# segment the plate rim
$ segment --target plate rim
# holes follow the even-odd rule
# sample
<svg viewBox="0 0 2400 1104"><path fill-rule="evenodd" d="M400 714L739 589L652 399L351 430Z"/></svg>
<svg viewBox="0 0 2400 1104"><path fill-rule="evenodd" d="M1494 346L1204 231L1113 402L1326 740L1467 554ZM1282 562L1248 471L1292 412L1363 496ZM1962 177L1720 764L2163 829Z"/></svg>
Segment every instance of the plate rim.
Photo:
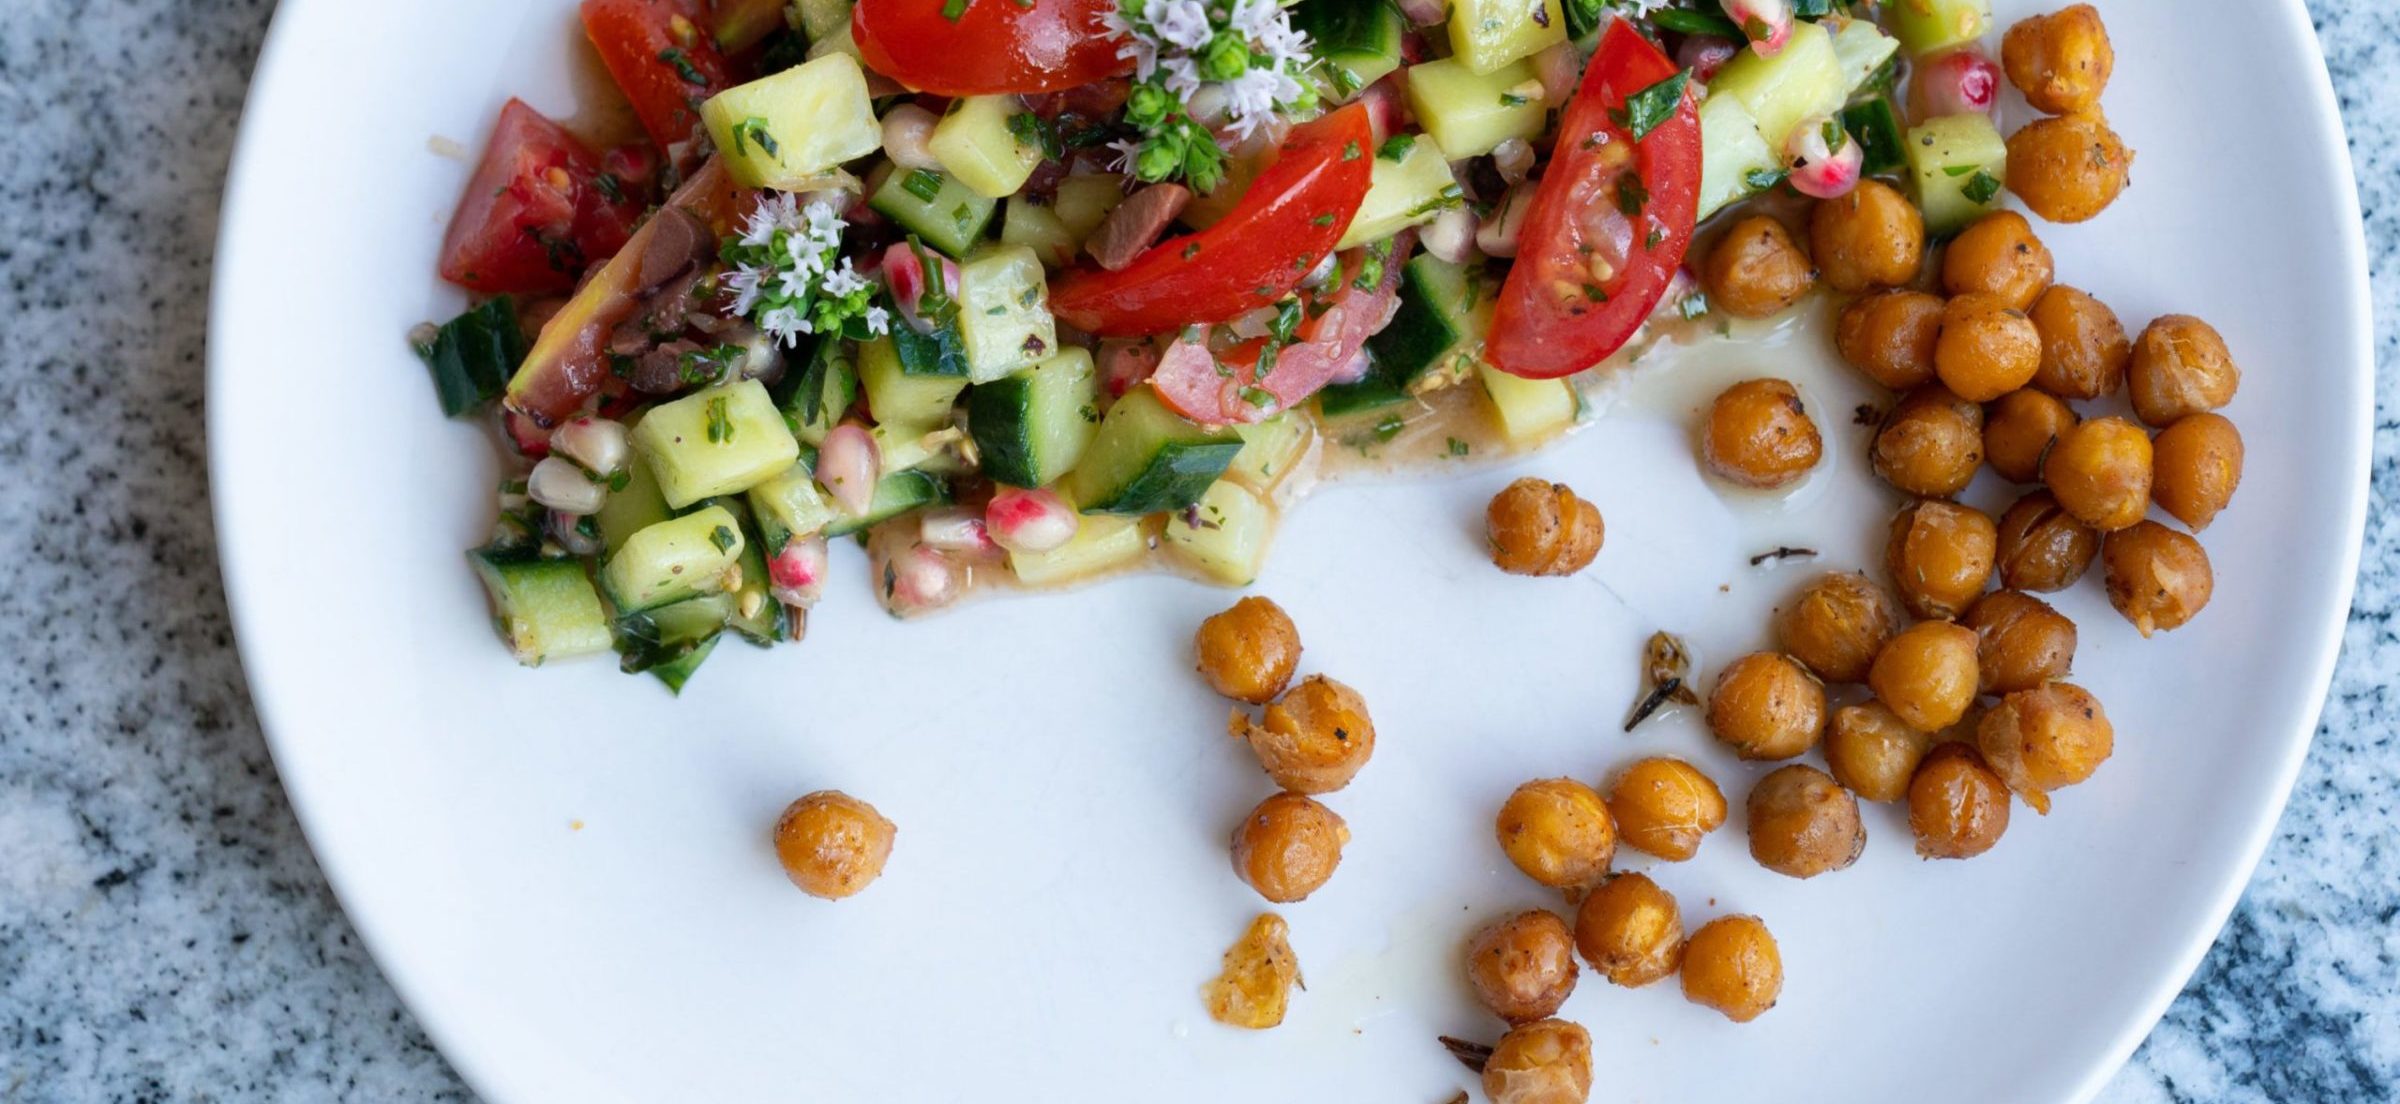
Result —
<svg viewBox="0 0 2400 1104"><path fill-rule="evenodd" d="M2348 395L2353 412L2339 441L2353 479L2341 505L2336 614L2319 627L2309 667L2315 692L2291 713L2273 784L2247 827L2238 862L2223 867L2206 907L2190 915L2175 974L2152 979L2148 996L2077 1084L2067 1104L2088 1104L2116 1076L2187 986L2247 890L2284 814L2322 721L2355 599L2372 486L2376 364L2373 296L2355 162L2329 68L2321 51L2307 52L2302 93L2312 103L2309 124L2320 133L2313 145L2325 171L2328 208L2355 232L2342 236L2338 263L2349 289L2332 317L2351 331ZM317 0L278 0L256 56L224 177L210 272L204 364L203 415L217 568L248 697L282 789L315 863L368 956L452 1071L482 1099L499 1100L497 1058L470 1043L443 1017L432 1015L421 982L395 967L384 921L351 906L358 864L345 865L322 846L328 814L287 781L279 699L264 676L242 597L249 589L238 543L225 540L232 486L223 476L221 425L236 369L220 361L219 329L234 295L229 278L252 176L257 170L257 106L275 93L285 57L293 50L290 13ZM2305 0L2279 0L2278 6L2298 45L2319 42Z"/></svg>

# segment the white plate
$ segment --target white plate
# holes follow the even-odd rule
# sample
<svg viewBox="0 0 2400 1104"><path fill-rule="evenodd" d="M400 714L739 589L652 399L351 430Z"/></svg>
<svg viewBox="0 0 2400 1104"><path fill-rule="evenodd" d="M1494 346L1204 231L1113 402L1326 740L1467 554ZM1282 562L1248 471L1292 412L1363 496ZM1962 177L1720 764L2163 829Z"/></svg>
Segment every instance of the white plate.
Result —
<svg viewBox="0 0 2400 1104"><path fill-rule="evenodd" d="M1221 727L1224 710L1188 673L1188 632L1230 596L1169 577L1119 581L1058 597L991 601L906 626L875 613L853 558L800 648L723 650L679 701L602 661L524 672L503 655L460 553L482 535L495 463L475 428L443 422L401 334L462 302L431 277L438 238L468 167L428 151L437 134L475 148L508 94L569 113L571 3L286 1L259 69L225 210L213 316L209 431L221 545L246 665L284 782L330 879L390 978L464 1076L494 1100L1443 1100L1467 1080L1433 1035L1496 1036L1457 981L1459 940L1501 911L1544 902L1491 843L1490 814L1512 785L1538 775L1598 777L1642 752L1693 755L1739 800L1758 771L1718 752L1687 715L1623 737L1640 640L1656 627L1687 632L1713 661L1761 643L1764 614L1803 572L1754 573L1741 557L1795 536L1866 564L1891 504L1859 469L1846 381L1803 344L1719 353L1711 370L1796 371L1813 390L1842 465L1791 511L1735 510L1696 476L1668 385L1560 447L1502 470L1329 490L1288 521L1260 590L1292 609L1317 668L1360 687L1383 733L1376 762L1333 803L1357 835L1334 882L1288 914L1310 984L1281 1030L1240 1034L1207 1021L1197 990L1258 902L1226 869L1225 832L1268 787ZM2215 603L2190 630L2141 642L2087 583L2063 603L2084 629L2079 671L2117 721L2118 755L2046 819L2021 809L2000 848L1974 863L1920 864L1894 811L1874 808L1860 865L1804 884L1763 872L1746 857L1738 817L1690 863L1653 869L1695 922L1730 910L1761 914L1779 935L1790 980L1774 1013L1735 1027L1661 987L1624 992L1588 976L1564 1013L1593 1027L1609 1100L1742 1100L1807 1079L1809 1100L1902 1100L1933 1084L1959 1104L2084 1098L2134 1047L2209 944L2262 848L2306 747L2335 652L2361 535L2371 399L2365 267L2350 172L2329 86L2301 5L2105 1L2120 57L2107 107L2140 156L2134 190L2095 224L2045 230L2066 280L2097 291L2135 325L2170 310L2212 318L2248 369L2233 415L2249 438L2248 482L2206 539L2219 575ZM830 785L873 800L901 826L890 870L865 896L833 906L798 895L779 876L765 833L785 801ZM1489 568L1475 531L1484 498L1519 470L1567 479L1603 507L1610 538L1597 569L1571 581L1513 579Z"/></svg>

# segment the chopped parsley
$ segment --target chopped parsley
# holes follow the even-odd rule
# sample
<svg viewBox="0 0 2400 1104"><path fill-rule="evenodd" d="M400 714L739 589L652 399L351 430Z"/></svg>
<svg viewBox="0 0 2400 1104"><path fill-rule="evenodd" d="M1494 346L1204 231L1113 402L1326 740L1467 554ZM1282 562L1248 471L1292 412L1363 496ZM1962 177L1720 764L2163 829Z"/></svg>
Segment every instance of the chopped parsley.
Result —
<svg viewBox="0 0 2400 1104"><path fill-rule="evenodd" d="M1979 169L1968 181L1962 190L1962 194L1970 201L1979 205L1989 204L1998 194L2002 187L2002 182L1988 171Z"/></svg>
<svg viewBox="0 0 2400 1104"><path fill-rule="evenodd" d="M1448 455L1454 458L1470 455L1471 447L1467 442L1455 437L1448 437L1446 446Z"/></svg>
<svg viewBox="0 0 2400 1104"><path fill-rule="evenodd" d="M748 145L754 143L768 156L780 158L779 145L768 130L768 122L763 116L749 116L739 123L732 130L736 155L746 154Z"/></svg>
<svg viewBox="0 0 2400 1104"><path fill-rule="evenodd" d="M1360 144L1354 140L1345 144L1342 160L1346 162L1358 160L1362 155Z"/></svg>
<svg viewBox="0 0 2400 1104"><path fill-rule="evenodd" d="M706 422L706 439L711 443L720 444L732 442L735 431L728 414L726 397L720 395L707 400L704 407Z"/></svg>
<svg viewBox="0 0 2400 1104"><path fill-rule="evenodd" d="M1683 102L1691 79L1691 73L1686 69L1628 96L1623 108L1611 110L1608 115L1638 142L1676 114Z"/></svg>
<svg viewBox="0 0 2400 1104"><path fill-rule="evenodd" d="M969 0L946 0L939 12L944 19L954 23L960 20L967 11L969 4Z"/></svg>
<svg viewBox="0 0 2400 1104"><path fill-rule="evenodd" d="M711 543L721 552L730 552L739 539L729 526L720 525L713 528L710 534Z"/></svg>
<svg viewBox="0 0 2400 1104"><path fill-rule="evenodd" d="M1257 387L1244 387L1240 393L1242 400L1253 408L1264 411L1270 411L1277 408L1279 401L1273 393Z"/></svg>
<svg viewBox="0 0 2400 1104"><path fill-rule="evenodd" d="M1372 428L1372 437L1378 442L1388 442L1398 435L1405 427L1405 421L1398 413L1385 414Z"/></svg>
<svg viewBox="0 0 2400 1104"><path fill-rule="evenodd" d="M678 48L670 47L657 54L658 60L674 68L681 80L688 84L705 87L709 82L708 78L694 65L684 51Z"/></svg>
<svg viewBox="0 0 2400 1104"><path fill-rule="evenodd" d="M1744 180L1749 189L1754 192L1769 190L1784 182L1788 175L1788 171L1781 169L1754 169L1745 174Z"/></svg>
<svg viewBox="0 0 2400 1104"><path fill-rule="evenodd" d="M1616 200L1619 211L1629 218L1639 217L1645 209L1650 197L1648 190L1638 173L1626 172L1619 177L1616 187Z"/></svg>
<svg viewBox="0 0 2400 1104"><path fill-rule="evenodd" d="M1413 135L1399 134L1388 139L1378 148L1377 155L1379 159L1394 161L1404 160L1413 148L1416 140Z"/></svg>

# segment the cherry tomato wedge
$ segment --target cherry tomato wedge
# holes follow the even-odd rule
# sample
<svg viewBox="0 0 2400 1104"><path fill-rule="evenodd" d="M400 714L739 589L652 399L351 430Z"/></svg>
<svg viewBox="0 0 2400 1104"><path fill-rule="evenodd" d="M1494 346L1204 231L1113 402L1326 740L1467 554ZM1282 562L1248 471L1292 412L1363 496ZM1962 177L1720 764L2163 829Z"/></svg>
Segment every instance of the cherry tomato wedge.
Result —
<svg viewBox="0 0 2400 1104"><path fill-rule="evenodd" d="M610 171L613 166L631 166L629 158L603 158L559 125L517 99L505 104L493 135L448 227L438 268L442 278L480 293L534 295L568 292L586 267L613 256L626 242L646 210L646 181Z"/></svg>
<svg viewBox="0 0 2400 1104"><path fill-rule="evenodd" d="M1200 331L1178 339L1163 353L1152 380L1161 401L1183 416L1208 425L1254 422L1303 403L1330 384L1363 373L1364 343L1388 324L1396 311L1404 242L1384 268L1380 279L1362 288L1350 280L1310 305L1324 304L1322 312L1304 319L1296 330L1297 341L1279 348L1262 375L1260 369L1267 340L1255 339L1213 355ZM1363 250L1345 256L1344 272L1359 273Z"/></svg>
<svg viewBox="0 0 2400 1104"><path fill-rule="evenodd" d="M852 12L852 34L867 67L920 91L952 96L1059 91L1132 71L1132 61L1117 53L1122 40L1107 30L1102 15L1115 9L1115 0L859 0Z"/></svg>
<svg viewBox="0 0 2400 1104"><path fill-rule="evenodd" d="M1367 108L1355 103L1293 129L1273 161L1228 214L1208 230L1164 241L1114 273L1089 267L1069 273L1051 287L1053 313L1082 330L1105 336L1134 336L1167 332L1192 324L1224 322L1282 298L1328 254L1347 229L1369 187L1374 146Z"/></svg>
<svg viewBox="0 0 2400 1104"><path fill-rule="evenodd" d="M1486 351L1495 368L1526 378L1557 378L1591 367L1621 348L1651 314L1681 265L1694 228L1701 174L1701 138L1694 98L1688 88L1669 114L1637 142L1622 122L1628 98L1677 75L1677 66L1626 21L1612 23L1563 118L1557 147L1531 203L1515 263L1500 294Z"/></svg>
<svg viewBox="0 0 2400 1104"><path fill-rule="evenodd" d="M705 20L695 0L584 0L580 9L585 32L654 143L663 151L690 139L699 121L698 106L732 84L728 63L704 28Z"/></svg>

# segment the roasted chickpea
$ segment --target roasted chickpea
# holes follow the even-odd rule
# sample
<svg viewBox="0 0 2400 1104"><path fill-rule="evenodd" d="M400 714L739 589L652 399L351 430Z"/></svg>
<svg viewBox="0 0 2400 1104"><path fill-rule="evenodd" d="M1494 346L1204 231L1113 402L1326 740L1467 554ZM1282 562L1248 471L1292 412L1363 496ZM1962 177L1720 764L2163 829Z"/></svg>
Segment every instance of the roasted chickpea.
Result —
<svg viewBox="0 0 2400 1104"><path fill-rule="evenodd" d="M1801 880L1850 866L1863 850L1865 838L1856 799L1827 774L1811 766L1796 764L1777 769L1754 785L1746 804L1750 850L1755 860L1769 870Z"/></svg>
<svg viewBox="0 0 2400 1104"><path fill-rule="evenodd" d="M1921 622L1897 634L1880 654L1870 672L1869 683L1877 698L1904 723L1923 732L1937 732L1959 721L1972 703L1978 688L1977 655L1979 639L1973 630L1944 621Z"/></svg>
<svg viewBox="0 0 2400 1104"><path fill-rule="evenodd" d="M2027 317L2000 297L1971 292L1951 299L1944 309L1941 333L1936 344L1935 369L1942 383L1957 395L1975 402L1987 402L2027 385L2040 365L2041 346L2039 335Z"/></svg>
<svg viewBox="0 0 2400 1104"><path fill-rule="evenodd" d="M2077 645L2077 629L2072 621L2045 602L2024 593L2004 590L1986 595L1964 614L1959 624L1977 632L1979 689L1984 695L2003 695L2069 676Z"/></svg>
<svg viewBox="0 0 2400 1104"><path fill-rule="evenodd" d="M1493 1104L1587 1104L1593 1080L1590 1035L1581 1026L1555 1018L1513 1027L1494 1047L1482 1074L1483 1088Z"/></svg>
<svg viewBox="0 0 2400 1104"><path fill-rule="evenodd" d="M1573 934L1566 921L1546 910L1530 910L1489 924L1472 938L1466 952L1466 975L1478 999L1488 1010L1513 1024L1543 1019L1553 1015L1574 990L1579 975Z"/></svg>
<svg viewBox="0 0 2400 1104"><path fill-rule="evenodd" d="M1849 304L1838 317L1836 347L1846 362L1889 390L1904 391L1923 385L1933 378L1935 352L1940 332L1943 299L1926 293L1908 290L1892 290L1866 296Z"/></svg>
<svg viewBox="0 0 2400 1104"><path fill-rule="evenodd" d="M1826 284L1840 291L1857 292L1880 287L1898 287L1914 281L1922 262L1925 240L1923 217L1915 206L1895 188L1878 180L1863 180L1845 196L1815 203L1810 220L1810 249Z"/></svg>
<svg viewBox="0 0 2400 1104"><path fill-rule="evenodd" d="M1964 859L1980 855L1995 845L2008 826L2011 798L2005 782L1985 764L1979 752L1965 743L1945 743L1928 754L1907 787L1909 822L1920 857L1928 859Z"/></svg>
<svg viewBox="0 0 2400 1104"><path fill-rule="evenodd" d="M2042 360L2032 383L2041 390L2065 399L2091 399L2114 393L2123 383L2132 343L2114 311L2091 295L2071 286L2055 283L2038 298L2028 314L2043 342Z"/></svg>
<svg viewBox="0 0 2400 1104"><path fill-rule="evenodd" d="M1817 465L1822 456L1822 439L1797 390L1786 380L1764 378L1744 381L1726 389L1713 401L1703 435L1703 459L1710 473L1738 485L1761 489L1781 488L1797 480Z"/></svg>
<svg viewBox="0 0 2400 1104"><path fill-rule="evenodd" d="M2023 484L2040 482L2040 463L2060 435L2079 419L2066 403L2042 391L2028 388L2010 393L1991 403L1986 413L1983 435L1985 457L1994 471L2010 481Z"/></svg>
<svg viewBox="0 0 2400 1104"><path fill-rule="evenodd" d="M1778 612L1775 625L1782 650L1828 683L1854 683L1863 681L1876 653L1896 630L1900 612L1890 593L1860 572L1829 572L1812 581Z"/></svg>
<svg viewBox="0 0 2400 1104"><path fill-rule="evenodd" d="M1707 705L1706 722L1716 737L1734 748L1742 758L1757 760L1792 759L1818 744L1826 721L1827 703L1824 688L1802 665L1781 654L1762 652L1738 658L1720 673Z"/></svg>
<svg viewBox="0 0 2400 1104"><path fill-rule="evenodd" d="M2106 588L2111 603L2145 637L2184 626L2208 604L2213 592L2213 570L2203 546L2192 537L2155 522L2144 521L2104 537L2101 557L2104 565Z"/></svg>
<svg viewBox="0 0 2400 1104"><path fill-rule="evenodd" d="M1723 824L1727 809L1725 798L1713 780L1685 761L1662 756L1640 760L1625 769L1614 782L1605 800L1619 837L1626 846L1672 862L1691 859L1704 837Z"/></svg>
<svg viewBox="0 0 2400 1104"><path fill-rule="evenodd" d="M1511 574L1542 576L1569 575L1591 564L1604 540L1604 524L1597 508L1564 485L1527 477L1516 480L1495 496L1487 506L1487 542L1495 565Z"/></svg>
<svg viewBox="0 0 2400 1104"><path fill-rule="evenodd" d="M2021 591L2052 592L2067 589L2080 579L2100 551L2099 533L2071 516L2048 490L2037 490L2024 495L2004 513L1997 526L1997 568L2002 586Z"/></svg>
<svg viewBox="0 0 2400 1104"><path fill-rule="evenodd" d="M1684 936L1678 903L1645 874L1622 873L1613 875L1589 892L1579 906L1575 927L1575 945L1587 962L1613 985L1641 988L1673 974L1682 959Z"/></svg>
<svg viewBox="0 0 2400 1104"><path fill-rule="evenodd" d="M2220 334L2205 321L2186 315L2167 315L2152 322L2134 342L2127 377L2132 404L2138 417L2149 426L2164 427L2187 415L2217 410L2231 401L2240 383L2240 372Z"/></svg>
<svg viewBox="0 0 2400 1104"><path fill-rule="evenodd" d="M2047 815L2049 792L2087 780L2113 752L2113 728L2099 702L2087 691L2071 683L2057 682L2007 695L1983 716L1976 729L1976 745L1988 766L2036 811Z"/></svg>
<svg viewBox="0 0 2400 1104"><path fill-rule="evenodd" d="M1712 307L1739 318L1763 319L1785 311L1813 288L1816 272L1782 223L1766 215L1753 215L1736 222L1717 243L1702 264L1699 275Z"/></svg>
<svg viewBox="0 0 2400 1104"><path fill-rule="evenodd" d="M2079 223L2092 218L2113 203L2126 186L2134 154L2097 113L2041 119L2021 128L2007 139L2006 185L2036 214L2053 223Z"/></svg>
<svg viewBox="0 0 2400 1104"><path fill-rule="evenodd" d="M1590 885L1606 874L1616 848L1615 826L1601 794L1574 779L1556 778L1529 782L1518 787L1504 803L1495 821L1495 834L1504 853L1525 874L1541 884L1556 888L1576 888Z"/></svg>
<svg viewBox="0 0 2400 1104"><path fill-rule="evenodd" d="M2060 435L2043 464L2043 479L2059 503L2079 521L2103 532L2126 528L2142 519L2149 504L2153 476L2154 450L2148 434L2126 419L2112 416L2083 421Z"/></svg>
<svg viewBox="0 0 2400 1104"><path fill-rule="evenodd" d="M1211 687L1224 696L1253 704L1265 704L1283 692L1297 665L1301 647L1296 627L1284 610L1270 599L1255 596L1242 598L1231 607L1202 621L1194 642L1200 672Z"/></svg>
<svg viewBox="0 0 2400 1104"><path fill-rule="evenodd" d="M1351 687L1317 674L1308 678L1265 710L1263 723L1255 723L1237 709L1229 718L1229 733L1247 742L1264 770L1277 785L1299 794L1323 794L1343 789L1367 762L1374 751L1375 731L1362 698Z"/></svg>
<svg viewBox="0 0 2400 1104"><path fill-rule="evenodd" d="M2162 431L2154 440L2153 498L2161 508L2195 532L2205 529L2229 502L2240 482L2246 454L2241 436L2231 421L2216 413L2201 413L2184 416Z"/></svg>
<svg viewBox="0 0 2400 1104"><path fill-rule="evenodd" d="M1886 567L1906 611L1922 619L1953 619L1985 591L1994 569L1997 541L1995 524L1988 516L1970 507L1936 500L1922 500L1903 508L1893 521L1886 547Z"/></svg>
<svg viewBox="0 0 2400 1104"><path fill-rule="evenodd" d="M1872 443L1871 462L1876 474L1896 488L1921 497L1948 498L1969 485L1984 459L1983 434L1985 416L1982 406L1961 398L1939 383L1929 383L1909 393L1890 410Z"/></svg>
<svg viewBox="0 0 2400 1104"><path fill-rule="evenodd" d="M1688 1000L1716 1010L1738 1024L1749 1022L1773 1007L1780 994L1784 974L1776 942L1766 926L1754 916L1738 915L1715 918L1690 934L1685 944L1680 983Z"/></svg>
<svg viewBox="0 0 2400 1104"><path fill-rule="evenodd" d="M1269 901L1282 904L1302 900L1322 886L1333 874L1351 834L1342 818L1314 799L1294 793L1277 793L1256 806L1237 827L1232 837L1232 860L1237 875Z"/></svg>
<svg viewBox="0 0 2400 1104"><path fill-rule="evenodd" d="M783 869L795 886L814 897L837 901L857 893L879 878L896 838L896 825L867 803L839 791L828 790L807 794L790 805L781 815L773 831L773 845Z"/></svg>
<svg viewBox="0 0 2400 1104"><path fill-rule="evenodd" d="M1932 744L1932 737L1907 725L1885 705L1874 701L1842 708L1835 713L1824 747L1825 760L1834 779L1862 799L1878 802L1893 802L1904 797L1911 777Z"/></svg>
<svg viewBox="0 0 2400 1104"><path fill-rule="evenodd" d="M2023 216L2013 211L2001 210L1982 216L1957 235L1945 249L1942 268L1943 289L1952 296L1983 294L1995 297L2015 311L2027 311L2051 284L2056 270L2052 255Z"/></svg>
<svg viewBox="0 0 2400 1104"><path fill-rule="evenodd" d="M2089 3L2079 3L2050 14L2033 16L2012 26L2002 40L2002 61L2007 77L2036 109L2054 116L2094 110L2113 71L2114 50L2099 13Z"/></svg>

